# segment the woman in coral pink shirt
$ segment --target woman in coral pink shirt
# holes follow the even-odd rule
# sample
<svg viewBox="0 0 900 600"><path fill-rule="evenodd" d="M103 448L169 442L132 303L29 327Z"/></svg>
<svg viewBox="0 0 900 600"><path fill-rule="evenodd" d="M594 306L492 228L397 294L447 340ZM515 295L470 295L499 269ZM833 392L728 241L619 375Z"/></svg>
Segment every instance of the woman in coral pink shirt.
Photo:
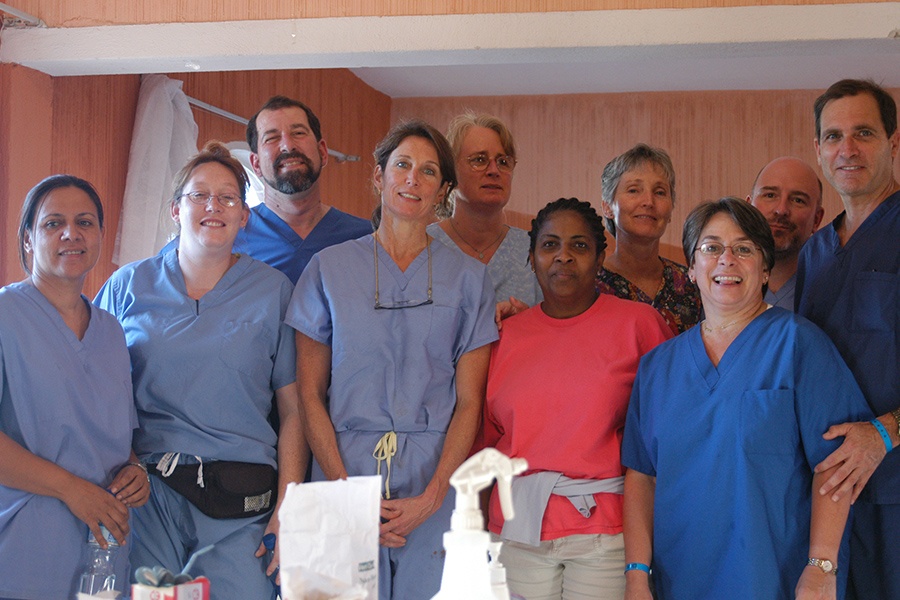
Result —
<svg viewBox="0 0 900 600"><path fill-rule="evenodd" d="M526 458L530 469L513 483L516 518L504 524L496 492L491 499L489 530L504 541L500 558L507 571L510 590L531 600L558 598L622 598L624 591L624 558L620 448L628 401L640 357L673 334L662 318L651 306L597 293L594 282L604 258L606 246L602 221L590 204L573 198L554 201L538 213L531 230L530 259L543 292L544 302L506 320L491 356L484 425L478 446L492 446L510 456Z"/></svg>

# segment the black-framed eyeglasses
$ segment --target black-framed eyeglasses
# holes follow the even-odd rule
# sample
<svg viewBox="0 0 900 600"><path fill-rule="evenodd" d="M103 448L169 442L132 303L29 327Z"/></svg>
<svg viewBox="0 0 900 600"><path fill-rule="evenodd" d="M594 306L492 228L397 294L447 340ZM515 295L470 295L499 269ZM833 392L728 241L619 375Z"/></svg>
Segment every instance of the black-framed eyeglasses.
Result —
<svg viewBox="0 0 900 600"><path fill-rule="evenodd" d="M695 248L695 252L699 252L704 255L710 257L718 258L724 253L725 249L730 249L732 253L736 258L743 259L750 259L756 256L760 249L754 244L742 242L730 245L725 245L714 242L706 242Z"/></svg>
<svg viewBox="0 0 900 600"><path fill-rule="evenodd" d="M380 302L379 279L379 267L377 234L373 234L374 261L375 283L375 292L374 309L378 310L383 309L392 310L418 307L433 304L432 293L432 256L430 247L430 243L426 240L428 278L427 295L427 299L421 301L403 300L390 304L383 304Z"/></svg>
<svg viewBox="0 0 900 600"><path fill-rule="evenodd" d="M242 202L240 195L228 193L220 194L211 194L203 192L195 191L182 194L181 197L186 197L193 203L197 205L207 205L211 198L215 198L220 205L227 208L234 207Z"/></svg>
<svg viewBox="0 0 900 600"><path fill-rule="evenodd" d="M499 155L492 158L483 153L468 156L465 160L473 170L478 172L485 171L493 159L498 170L509 173L513 171L517 163L516 158L510 155Z"/></svg>

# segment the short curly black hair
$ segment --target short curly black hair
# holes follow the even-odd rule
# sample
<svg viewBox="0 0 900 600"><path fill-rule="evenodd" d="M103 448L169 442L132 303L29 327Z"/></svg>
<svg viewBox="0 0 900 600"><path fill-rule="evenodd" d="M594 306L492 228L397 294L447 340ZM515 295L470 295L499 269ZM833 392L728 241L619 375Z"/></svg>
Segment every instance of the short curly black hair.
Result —
<svg viewBox="0 0 900 600"><path fill-rule="evenodd" d="M589 202L585 202L573 197L574 198L561 198L548 204L538 212L537 216L532 221L532 226L529 233L530 241L530 254L534 253L538 236L541 228L552 214L562 211L571 211L580 215L588 226L591 231L597 247L597 253L603 252L607 246L605 235L605 230L602 219L594 208Z"/></svg>

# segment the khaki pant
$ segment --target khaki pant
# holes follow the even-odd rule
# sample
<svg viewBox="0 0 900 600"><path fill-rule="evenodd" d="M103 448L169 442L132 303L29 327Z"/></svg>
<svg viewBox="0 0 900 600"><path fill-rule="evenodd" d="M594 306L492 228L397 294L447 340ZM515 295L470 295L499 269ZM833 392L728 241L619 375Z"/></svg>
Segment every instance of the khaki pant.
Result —
<svg viewBox="0 0 900 600"><path fill-rule="evenodd" d="M539 547L504 541L499 560L506 569L508 585L511 593L520 595L527 600L621 600L624 595L625 585L624 570L625 564L623 535L572 535L548 541L542 541ZM499 541L499 537L491 533L492 541Z"/></svg>

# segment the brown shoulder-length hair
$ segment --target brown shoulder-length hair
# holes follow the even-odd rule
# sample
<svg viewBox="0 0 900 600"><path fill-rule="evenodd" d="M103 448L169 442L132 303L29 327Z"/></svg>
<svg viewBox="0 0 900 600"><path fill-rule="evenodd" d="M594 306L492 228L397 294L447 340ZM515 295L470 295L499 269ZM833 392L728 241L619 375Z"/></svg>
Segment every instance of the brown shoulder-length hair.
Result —
<svg viewBox="0 0 900 600"><path fill-rule="evenodd" d="M441 203L435 207L435 212L438 217L446 216L449 211L449 198L451 191L458 185L452 148L442 133L428 123L418 120L402 121L393 127L375 148L373 155L376 164L384 172L391 154L407 137L420 137L430 142L437 153L441 179L441 185L447 184L447 190ZM375 209L372 218L373 227L377 230L381 219L381 208L380 203Z"/></svg>

